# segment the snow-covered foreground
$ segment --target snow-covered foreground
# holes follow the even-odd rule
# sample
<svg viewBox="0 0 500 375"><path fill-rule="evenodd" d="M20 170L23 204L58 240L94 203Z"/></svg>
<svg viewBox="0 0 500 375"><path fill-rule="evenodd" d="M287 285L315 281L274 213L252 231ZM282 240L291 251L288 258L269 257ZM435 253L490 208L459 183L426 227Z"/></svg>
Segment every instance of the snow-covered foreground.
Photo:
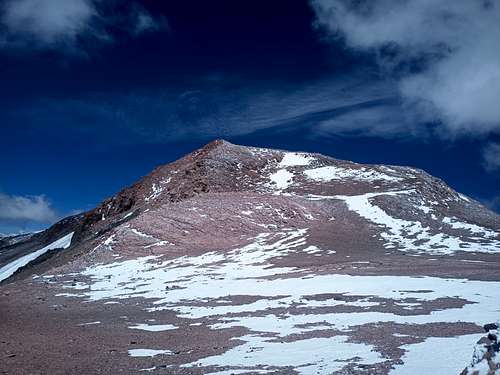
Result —
<svg viewBox="0 0 500 375"><path fill-rule="evenodd" d="M19 269L27 265L39 257L51 250L60 248L65 249L69 247L74 233L72 232L63 237L38 250L37 250L19 258L9 263L0 269L0 282L6 279L15 273Z"/></svg>
<svg viewBox="0 0 500 375"><path fill-rule="evenodd" d="M370 344L351 341L350 336L354 327L377 322L420 325L431 323L445 323L468 322L479 324L497 320L500 308L500 283L429 277L385 276L357 276L330 274L320 274L288 267L273 267L272 259L292 255L308 247L306 229L289 229L275 234L265 233L258 236L249 245L224 253L214 251L192 257L187 256L166 260L156 255L89 267L82 272L87 281L77 285L65 284L66 288L76 290L60 295L81 297L94 301L140 297L145 299L148 311L174 310L179 318L191 320L195 325L200 323L214 329L244 326L246 333L236 338L245 342L219 355L203 358L183 366L211 366L218 368L228 366L235 370L268 370L290 366L302 374L330 373L350 364L374 364L388 360ZM432 350L436 355L428 357L436 373L447 373L450 363L443 364L436 350L448 351L447 345L437 346L429 339L421 343L406 345L404 372L398 366L397 373L408 373L419 368L418 353ZM464 368L469 362L469 356L453 358L455 368ZM449 308L442 304L444 298L460 298L462 302ZM461 343L475 338L465 337L452 343ZM442 302L438 309L430 306L438 300ZM399 309L388 311L385 307L392 304ZM146 324L130 328L149 329ZM319 255L328 253L329 249L320 249ZM470 354L470 345L463 351Z"/></svg>
<svg viewBox="0 0 500 375"><path fill-rule="evenodd" d="M483 334L472 334L455 337L446 337L428 338L425 342L402 347L409 351L402 357L404 364L396 366L395 370L391 372L391 375L409 375L432 374L460 374L464 367L463 359L470 359L476 341L480 339ZM436 363L440 363L439 371L437 371ZM446 348L446 350L436 350L436 348Z"/></svg>

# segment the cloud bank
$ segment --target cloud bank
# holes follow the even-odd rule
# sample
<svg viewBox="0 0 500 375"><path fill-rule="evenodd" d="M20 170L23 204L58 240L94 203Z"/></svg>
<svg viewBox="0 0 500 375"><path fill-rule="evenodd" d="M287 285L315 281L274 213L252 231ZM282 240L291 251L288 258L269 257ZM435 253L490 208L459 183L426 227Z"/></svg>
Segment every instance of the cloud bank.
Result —
<svg viewBox="0 0 500 375"><path fill-rule="evenodd" d="M486 0L458 0L454 1L436 0L381 0L377 1L323 0L312 0L311 4L317 15L317 25L327 33L327 38L342 39L347 47L357 51L374 53L384 74L397 82L398 90L404 102L405 108L410 111L417 121L438 123L442 135L454 137L467 135L482 136L500 132L500 22L500 3Z"/></svg>
<svg viewBox="0 0 500 375"><path fill-rule="evenodd" d="M164 18L153 17L148 11L136 2L109 2L102 0L6 0L0 7L0 47L7 48L35 50L46 49L77 53L89 48L90 45L108 43L114 40L112 29L117 29L134 36L162 29L168 26Z"/></svg>
<svg viewBox="0 0 500 375"><path fill-rule="evenodd" d="M27 222L50 223L56 220L58 216L48 200L43 195L33 196L17 196L0 193L0 222L9 223L23 223Z"/></svg>

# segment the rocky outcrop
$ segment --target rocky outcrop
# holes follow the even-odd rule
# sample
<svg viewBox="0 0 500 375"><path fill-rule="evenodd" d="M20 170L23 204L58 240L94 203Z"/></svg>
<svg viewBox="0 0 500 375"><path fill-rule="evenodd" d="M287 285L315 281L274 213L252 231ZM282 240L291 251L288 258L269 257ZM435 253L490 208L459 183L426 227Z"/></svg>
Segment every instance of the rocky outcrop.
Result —
<svg viewBox="0 0 500 375"><path fill-rule="evenodd" d="M499 334L500 333L499 328L500 323L490 323L485 325L484 324L484 329L487 333L487 335L480 339L476 346L475 346L471 365L464 370L460 375L495 375L500 374L500 344L498 340Z"/></svg>

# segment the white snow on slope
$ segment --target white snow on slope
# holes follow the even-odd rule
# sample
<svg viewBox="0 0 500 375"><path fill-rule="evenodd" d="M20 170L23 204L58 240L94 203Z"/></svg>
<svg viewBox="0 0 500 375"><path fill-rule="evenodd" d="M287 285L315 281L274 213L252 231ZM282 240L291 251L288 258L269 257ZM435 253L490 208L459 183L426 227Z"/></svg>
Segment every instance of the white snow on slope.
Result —
<svg viewBox="0 0 500 375"><path fill-rule="evenodd" d="M172 352L168 350L164 350L146 349L132 349L128 350L128 352L131 357L152 357L158 355L168 355L172 354Z"/></svg>
<svg viewBox="0 0 500 375"><path fill-rule="evenodd" d="M74 296L97 300L140 298L148 299L150 311L167 310L176 312L179 317L197 322L201 319L212 329L243 327L250 331L237 339L245 342L220 355L204 358L185 366L212 365L219 366L234 365L237 370L248 369L255 365L282 366L285 360L291 363L298 373L304 374L332 372L350 363L371 364L386 360L369 345L345 342L349 331L355 326L380 322L421 325L430 323L467 322L482 324L486 321L496 321L500 307L500 283L428 277L382 276L318 275L312 271L305 274L298 269L287 267L272 267L272 259L308 249L306 229L289 230L275 234L263 233L255 238L253 243L226 253L212 251L196 257L183 256L175 259L166 260L153 256L89 267L81 273L90 278L88 290L75 290ZM471 302L462 307L446 308L442 306L426 315L416 305L454 296ZM384 311L378 298L389 299L404 306L405 315ZM314 337L316 331L334 329L346 333L330 338ZM325 294L357 296L346 301L331 298L324 299ZM350 312L333 312L324 307L344 306L354 310ZM251 296L251 302L233 301L233 296ZM332 349L345 362L331 362ZM306 333L313 337L294 339L289 335ZM430 341L428 348L447 351L447 347L437 348ZM460 367L465 367L467 360L457 358ZM281 358L275 353L296 353Z"/></svg>
<svg viewBox="0 0 500 375"><path fill-rule="evenodd" d="M459 374L464 369L463 360L468 358L474 347L474 343L481 338L484 334L472 334L455 337L437 337L427 338L424 342L402 346L406 351L402 359L404 363L403 365L398 365L388 374L393 375L410 375L433 374ZM446 350L435 350L440 348L446 348Z"/></svg>
<svg viewBox="0 0 500 375"><path fill-rule="evenodd" d="M115 239L116 235L114 234L110 236L103 242L103 245L108 246L111 250L111 246L115 241Z"/></svg>
<svg viewBox="0 0 500 375"><path fill-rule="evenodd" d="M447 223L459 228L467 229L473 233L466 240L442 233L432 234L429 227L424 227L420 221L411 221L392 217L381 208L371 201L374 197L387 196L408 195L413 194L414 190L397 191L376 193L369 193L351 196L309 196L308 198L313 200L330 199L339 199L344 201L350 210L355 212L367 220L385 228L380 236L386 240L385 247L405 251L423 252L430 254L450 255L457 251L482 252L500 252L500 241L491 239L493 235L488 238L484 234L496 233L488 229L463 223Z"/></svg>
<svg viewBox="0 0 500 375"><path fill-rule="evenodd" d="M112 234L104 241L96 246L89 254L95 253L94 252L104 246L108 251L112 251L113 249L112 245L117 241L115 240L116 234Z"/></svg>
<svg viewBox="0 0 500 375"><path fill-rule="evenodd" d="M450 226L455 229L461 229L469 231L474 234L478 234L487 238L495 238L500 234L498 234L492 230L473 224L462 222L456 218L451 218L445 217L442 221Z"/></svg>
<svg viewBox="0 0 500 375"><path fill-rule="evenodd" d="M140 237L147 238L153 238L154 240L154 237L150 235L144 233L136 229L132 228L133 229L130 229L133 233Z"/></svg>
<svg viewBox="0 0 500 375"><path fill-rule="evenodd" d="M458 192L458 196L463 200L467 202L471 202L471 201L466 195L459 193Z"/></svg>
<svg viewBox="0 0 500 375"><path fill-rule="evenodd" d="M151 194L147 197L145 199L146 202L148 202L157 198L160 196L164 189L162 186L158 185L155 183L153 183L152 186L151 190ZM168 183L167 181L166 183Z"/></svg>
<svg viewBox="0 0 500 375"><path fill-rule="evenodd" d="M270 179L272 183L271 186L274 189L280 190L284 190L289 187L292 183L292 180L294 176L294 174L289 172L285 169L280 169L274 173L269 176Z"/></svg>
<svg viewBox="0 0 500 375"><path fill-rule="evenodd" d="M288 342L272 342L263 337L256 335L249 335L238 338L247 342L219 355L211 356L183 366L183 367L202 366L232 366L252 372L254 367L264 364L268 367L274 366L281 367L291 367L300 374L306 375L325 374L330 374L335 371L340 371L350 361L366 364L373 364L383 361L382 357L375 351L371 345L347 342L348 336L335 336L327 338L315 338L299 340ZM263 357L262 353L265 353L266 362L262 362ZM352 361L354 357L359 357L356 361ZM331 360L333 355L336 360Z"/></svg>
<svg viewBox="0 0 500 375"><path fill-rule="evenodd" d="M61 248L67 249L70 245L74 232L72 232L42 248L38 250L21 257L15 260L0 268L0 282L6 279L15 273L19 269L25 266L34 260L51 250Z"/></svg>
<svg viewBox="0 0 500 375"><path fill-rule="evenodd" d="M377 171L373 169L361 168L357 169L353 168L345 168L334 166L325 166L307 170L303 171L307 177L315 181L326 182L334 180L345 180L347 179L370 182L382 180L394 182L402 180L401 178L388 175Z"/></svg>
<svg viewBox="0 0 500 375"><path fill-rule="evenodd" d="M160 246L173 245L173 244L167 241L162 240L145 246L143 247L146 249L153 247Z"/></svg>
<svg viewBox="0 0 500 375"><path fill-rule="evenodd" d="M285 152L283 158L278 164L279 169L275 172L268 176L271 181L267 186L274 190L278 193L292 185L292 181L294 177L294 173L291 172L286 168L291 167L300 166L304 166L308 165L316 159L306 154L290 152Z"/></svg>
<svg viewBox="0 0 500 375"><path fill-rule="evenodd" d="M156 332L169 330L173 330L179 328L174 325L170 324L157 325L141 324L143 323L128 327L131 329L135 329L153 332Z"/></svg>
<svg viewBox="0 0 500 375"><path fill-rule="evenodd" d="M308 165L315 160L315 158L310 156L308 156L305 154L290 152L286 152L283 157L283 158L278 165L279 167L284 168L294 166L303 166Z"/></svg>
<svg viewBox="0 0 500 375"><path fill-rule="evenodd" d="M96 325L101 324L101 321L94 321L92 322L81 323L77 325L81 326Z"/></svg>

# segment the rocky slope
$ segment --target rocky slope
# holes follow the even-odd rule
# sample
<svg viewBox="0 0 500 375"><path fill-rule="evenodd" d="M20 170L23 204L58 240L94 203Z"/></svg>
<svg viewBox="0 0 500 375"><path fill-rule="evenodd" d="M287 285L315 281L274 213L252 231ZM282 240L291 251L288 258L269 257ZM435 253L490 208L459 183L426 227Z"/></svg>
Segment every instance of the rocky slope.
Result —
<svg viewBox="0 0 500 375"><path fill-rule="evenodd" d="M479 340L474 349L473 357L470 366L463 370L462 375L494 375L500 373L500 343L498 342L499 330L499 323L489 323L483 327L487 334Z"/></svg>
<svg viewBox="0 0 500 375"><path fill-rule="evenodd" d="M66 219L48 230L14 243L0 242L1 317L0 331L6 332L0 347L6 358L0 362L0 369L10 373L27 373L43 369L41 373L66 373L70 371L112 373L145 370L161 373L394 373L433 368L435 373L460 373L468 362L472 346L480 337L483 323L498 320L500 305L500 217L422 170L405 167L358 164L318 155L237 146L223 141L215 141L177 161L160 167L87 213ZM13 262L23 265L14 274ZM446 356L452 346L454 354Z"/></svg>

